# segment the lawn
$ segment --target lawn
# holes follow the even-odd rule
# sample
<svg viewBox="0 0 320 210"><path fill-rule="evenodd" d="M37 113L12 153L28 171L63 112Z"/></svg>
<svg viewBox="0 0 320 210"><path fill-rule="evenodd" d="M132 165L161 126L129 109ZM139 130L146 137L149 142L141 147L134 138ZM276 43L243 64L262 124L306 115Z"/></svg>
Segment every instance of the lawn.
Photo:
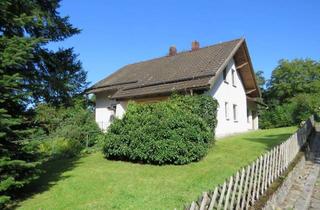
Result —
<svg viewBox="0 0 320 210"><path fill-rule="evenodd" d="M32 184L27 190L27 196L24 200L17 204L17 209L48 209L52 210L57 209L168 209L181 208L186 204L195 199L204 191L211 189L218 184L222 182L240 168L255 160L258 156L289 137L296 129L295 127L282 128L255 131L224 138L216 142L206 157L199 162L181 166L157 166L136 164L127 162L106 160L101 153L96 153L88 155L79 159L54 161L47 165L47 173L43 175L40 179Z"/></svg>

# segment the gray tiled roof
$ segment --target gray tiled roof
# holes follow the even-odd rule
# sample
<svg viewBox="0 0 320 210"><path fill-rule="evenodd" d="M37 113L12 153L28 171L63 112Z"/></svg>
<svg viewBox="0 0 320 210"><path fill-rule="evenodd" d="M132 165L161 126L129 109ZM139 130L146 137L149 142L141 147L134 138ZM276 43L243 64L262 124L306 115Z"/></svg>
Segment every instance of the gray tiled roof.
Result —
<svg viewBox="0 0 320 210"><path fill-rule="evenodd" d="M162 57L125 66L109 76L92 86L88 92L92 93L110 90L113 90L112 98L121 98L132 97L170 92L174 90L181 90L193 88L205 87L209 87L209 81L221 67L230 56L231 53L242 43L243 39L237 39L235 40L229 41L206 47L193 51L182 52L175 55Z"/></svg>

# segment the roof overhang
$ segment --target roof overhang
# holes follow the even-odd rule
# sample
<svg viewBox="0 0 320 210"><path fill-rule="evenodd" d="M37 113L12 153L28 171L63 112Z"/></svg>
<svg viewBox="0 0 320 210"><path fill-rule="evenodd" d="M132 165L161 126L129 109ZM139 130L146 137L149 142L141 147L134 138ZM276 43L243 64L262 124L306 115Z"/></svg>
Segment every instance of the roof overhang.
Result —
<svg viewBox="0 0 320 210"><path fill-rule="evenodd" d="M217 75L221 75L223 71L226 67L232 58L234 59L236 67L237 72L238 71L243 84L247 95L254 98L261 98L261 92L256 80L255 74L249 54L245 39L243 37L240 42L238 44L233 50L230 54L228 58L220 67L217 72ZM210 81L211 87L213 86L218 78L219 77L213 77Z"/></svg>
<svg viewBox="0 0 320 210"><path fill-rule="evenodd" d="M262 98L254 98L247 96L247 98L246 96L247 100L255 103L267 108L268 107L267 104L264 103L261 99Z"/></svg>

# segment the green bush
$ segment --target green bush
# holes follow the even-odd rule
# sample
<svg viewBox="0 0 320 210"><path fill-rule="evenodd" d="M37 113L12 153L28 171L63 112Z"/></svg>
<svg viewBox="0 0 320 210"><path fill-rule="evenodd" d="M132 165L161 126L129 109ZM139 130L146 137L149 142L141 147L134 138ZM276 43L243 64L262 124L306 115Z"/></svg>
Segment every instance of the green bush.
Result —
<svg viewBox="0 0 320 210"><path fill-rule="evenodd" d="M319 94L299 94L294 97L287 103L281 105L273 106L268 109L261 112L260 114L259 123L261 128L267 128L282 127L295 125L299 125L302 121L306 121L311 115L318 114L320 113L320 98Z"/></svg>
<svg viewBox="0 0 320 210"><path fill-rule="evenodd" d="M259 124L260 128L264 129L271 128L282 127L294 125L293 119L293 115L294 105L292 104L285 104L281 106L270 107L269 109L268 109L261 111L259 119Z"/></svg>
<svg viewBox="0 0 320 210"><path fill-rule="evenodd" d="M171 97L182 109L187 110L197 115L203 119L211 129L213 131L214 131L217 123L216 114L218 104L216 100L213 100L213 98L209 96L186 96L182 97L178 95L175 94Z"/></svg>
<svg viewBox="0 0 320 210"><path fill-rule="evenodd" d="M39 150L44 156L48 156L51 158L68 158L73 157L79 154L82 148L82 146L78 141L72 140L62 137L53 137L55 138L50 138L46 140L41 141L39 145Z"/></svg>
<svg viewBox="0 0 320 210"><path fill-rule="evenodd" d="M80 103L76 103L74 107L64 108L65 107L58 108L52 107L45 104L39 105L36 110L36 122L42 127L46 134L40 137L46 144L54 139L60 139L68 140L69 144L75 144L87 151L95 149L97 147L99 139L101 138L102 133L98 127L94 119L93 113L87 109ZM77 147L75 151L80 152ZM64 141L58 141L58 144ZM50 151L48 154L51 155ZM73 154L72 152L69 154Z"/></svg>
<svg viewBox="0 0 320 210"><path fill-rule="evenodd" d="M151 104L143 104L129 103L126 113L122 119L117 119L113 122L104 138L104 143L103 152L107 158L154 164L185 164L190 162L199 160L206 155L208 150L214 139L214 129L216 125L216 117L217 103L211 96L179 96L175 95L169 100Z"/></svg>

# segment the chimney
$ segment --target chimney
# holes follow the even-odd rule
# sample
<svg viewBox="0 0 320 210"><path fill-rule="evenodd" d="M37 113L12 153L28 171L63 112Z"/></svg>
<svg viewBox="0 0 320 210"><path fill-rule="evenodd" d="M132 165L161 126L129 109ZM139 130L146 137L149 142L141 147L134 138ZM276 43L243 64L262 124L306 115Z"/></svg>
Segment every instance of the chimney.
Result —
<svg viewBox="0 0 320 210"><path fill-rule="evenodd" d="M177 54L177 50L175 46L171 46L169 49L169 56L172 56Z"/></svg>
<svg viewBox="0 0 320 210"><path fill-rule="evenodd" d="M195 41L192 42L192 51L198 50L200 47L200 43L199 42L195 40Z"/></svg>

